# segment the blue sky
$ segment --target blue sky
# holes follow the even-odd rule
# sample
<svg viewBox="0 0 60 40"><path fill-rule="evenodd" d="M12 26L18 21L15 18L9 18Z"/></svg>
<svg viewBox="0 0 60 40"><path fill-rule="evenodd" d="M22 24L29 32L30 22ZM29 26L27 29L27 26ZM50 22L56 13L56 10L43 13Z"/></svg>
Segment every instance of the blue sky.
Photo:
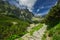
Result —
<svg viewBox="0 0 60 40"><path fill-rule="evenodd" d="M30 9L28 10L35 14L42 15L43 15L47 14L51 7L55 5L57 2L57 0L8 0L10 4L14 5L20 8L25 9L25 8Z"/></svg>

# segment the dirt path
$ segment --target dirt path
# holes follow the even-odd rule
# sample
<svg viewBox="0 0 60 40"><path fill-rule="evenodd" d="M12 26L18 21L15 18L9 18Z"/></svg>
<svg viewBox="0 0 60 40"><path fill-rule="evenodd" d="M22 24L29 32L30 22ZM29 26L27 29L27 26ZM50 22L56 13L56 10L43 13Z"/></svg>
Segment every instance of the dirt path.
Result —
<svg viewBox="0 0 60 40"><path fill-rule="evenodd" d="M34 32L33 35L30 35L30 33L28 33L20 38L22 38L22 40L41 40L42 37L46 30L47 26L48 25L43 24L43 27L37 31ZM16 40L18 40L17 38Z"/></svg>
<svg viewBox="0 0 60 40"><path fill-rule="evenodd" d="M34 24L30 24L30 27L27 28L27 31L30 32L32 28L38 26L39 24L40 23L36 24L32 23Z"/></svg>

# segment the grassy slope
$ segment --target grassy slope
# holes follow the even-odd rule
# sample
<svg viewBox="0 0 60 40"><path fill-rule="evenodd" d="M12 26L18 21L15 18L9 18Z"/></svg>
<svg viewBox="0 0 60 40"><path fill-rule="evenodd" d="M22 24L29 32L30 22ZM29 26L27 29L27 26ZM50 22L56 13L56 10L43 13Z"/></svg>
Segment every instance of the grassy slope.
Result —
<svg viewBox="0 0 60 40"><path fill-rule="evenodd" d="M21 36L25 34L26 29L29 24L28 22L20 20L16 18L11 17L3 15L0 15L0 33L1 37L0 35L0 40L4 40L8 38L12 40L15 38L17 37L15 36L19 37L17 35ZM12 23L15 22L17 24Z"/></svg>
<svg viewBox="0 0 60 40"><path fill-rule="evenodd" d="M49 36L53 37L52 38L52 40L60 40L60 23L58 24L53 28L50 30L49 31Z"/></svg>
<svg viewBox="0 0 60 40"><path fill-rule="evenodd" d="M33 31L34 32L40 29L43 25L41 23L37 26L32 28L32 30L30 32L31 35L33 35Z"/></svg>
<svg viewBox="0 0 60 40"><path fill-rule="evenodd" d="M58 24L53 28L49 30L47 30L42 39L42 40L46 40L46 39L48 36L50 40L60 40L60 23Z"/></svg>
<svg viewBox="0 0 60 40"><path fill-rule="evenodd" d="M32 36L34 32L39 30L43 25L40 23L38 23L40 24L32 28L30 32L29 32L31 36ZM24 40L22 38L18 38L18 40Z"/></svg>

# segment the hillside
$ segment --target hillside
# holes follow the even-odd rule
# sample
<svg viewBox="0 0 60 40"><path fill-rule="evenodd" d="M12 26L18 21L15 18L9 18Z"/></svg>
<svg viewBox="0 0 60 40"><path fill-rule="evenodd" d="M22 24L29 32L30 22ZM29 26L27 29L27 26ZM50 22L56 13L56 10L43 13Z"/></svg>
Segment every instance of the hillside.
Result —
<svg viewBox="0 0 60 40"><path fill-rule="evenodd" d="M47 24L48 25L47 30L42 39L43 40L60 40L60 0L59 0L57 4L53 7L51 8L48 14L48 16L47 14L44 20L45 24Z"/></svg>
<svg viewBox="0 0 60 40"><path fill-rule="evenodd" d="M52 37L49 39L56 40L60 40L60 23L55 26L55 27L50 30L49 31L49 37Z"/></svg>
<svg viewBox="0 0 60 40"><path fill-rule="evenodd" d="M27 37L27 40L41 40L41 38L42 38L42 40L60 40L60 0L57 2L57 4L50 9L49 12L47 15L43 15L43 16L34 16L34 14L33 13L36 13L34 12L35 10L34 7L36 5L36 9L38 5L37 4L42 5L42 4L45 4L41 2L42 4L39 4L39 1L36 2L37 4L34 5L32 10L34 10L33 13L29 11L27 8L26 9L23 9L23 8L20 9L20 8L17 7L17 6L9 3L8 0L0 0L0 40L15 40L15 39L18 40L19 37L19 40L22 38L24 38ZM23 0L24 2L27 2L25 0ZM39 12L39 10L41 11L40 8L39 9L38 12ZM26 37L25 34L28 34ZM44 10L42 10L42 12L45 10L46 11L45 9ZM17 0L14 0L17 1ZM45 1L42 1L45 2ZM46 1L48 3L48 2ZM50 6L50 4L49 5ZM31 24L33 24L31 25ZM29 29L31 29L29 30ZM29 35L29 34L31 34ZM22 2L22 1L21 1ZM31 2L32 2L32 1ZM52 1L51 2L52 2ZM28 2L29 3L29 2ZM43 7L42 7L43 8ZM44 8L45 8L45 7ZM27 30L28 29L28 30ZM28 36L28 37L27 36ZM43 38L42 37L43 37Z"/></svg>
<svg viewBox="0 0 60 40"><path fill-rule="evenodd" d="M3 15L0 15L0 40L6 40L11 36L16 35L16 37L24 35L26 31L26 29L29 25L30 24L26 21L23 21L18 19L7 16ZM11 37L11 39L12 39L12 38Z"/></svg>
<svg viewBox="0 0 60 40"><path fill-rule="evenodd" d="M20 37L26 33L27 32L26 29L28 27L32 20L30 19L34 16L33 15L31 12L30 13L28 9L20 9L14 6L15 5L11 5L7 2L9 1L6 1L0 0L0 40L13 40L18 37Z"/></svg>
<svg viewBox="0 0 60 40"><path fill-rule="evenodd" d="M31 19L33 16L34 15L30 12L29 11L26 7L26 9L20 9L13 5L10 5L8 1L4 1L0 0L0 14L5 15L7 15L11 17L16 17L22 20L32 21L31 20Z"/></svg>
<svg viewBox="0 0 60 40"><path fill-rule="evenodd" d="M47 25L51 26L49 29L56 25L60 22L60 4L59 6L60 3L56 3L58 4L56 5L50 9L49 13L47 14L44 21Z"/></svg>

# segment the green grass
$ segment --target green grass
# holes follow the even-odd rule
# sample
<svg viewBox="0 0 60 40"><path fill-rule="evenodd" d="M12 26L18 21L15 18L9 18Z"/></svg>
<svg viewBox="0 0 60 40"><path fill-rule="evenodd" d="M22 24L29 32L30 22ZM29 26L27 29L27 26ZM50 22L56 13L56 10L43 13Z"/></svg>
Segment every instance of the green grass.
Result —
<svg viewBox="0 0 60 40"><path fill-rule="evenodd" d="M45 31L44 36L43 34L42 40L46 40L46 32L48 31Z"/></svg>
<svg viewBox="0 0 60 40"><path fill-rule="evenodd" d="M22 36L25 34L26 34L27 30L26 32L26 28L30 25L29 24L27 21L23 21L16 18L11 17L4 15L0 15L0 36L1 34L0 39L3 40L12 40L19 36L21 37ZM16 22L18 24L13 24L12 22Z"/></svg>
<svg viewBox="0 0 60 40"><path fill-rule="evenodd" d="M18 40L24 40L22 38L18 38Z"/></svg>
<svg viewBox="0 0 60 40"><path fill-rule="evenodd" d="M33 35L33 32L38 31L43 25L41 23L37 26L32 28L31 32L30 30L30 35Z"/></svg>
<svg viewBox="0 0 60 40"><path fill-rule="evenodd" d="M60 40L60 23L58 24L49 30L48 29L42 38L42 40L46 40L47 36L46 33L48 33L48 37L51 37L52 40Z"/></svg>
<svg viewBox="0 0 60 40"><path fill-rule="evenodd" d="M48 37L51 37L52 40L60 40L60 23L58 24L49 30L45 31L48 33ZM46 32L42 38L42 40L46 40L47 34L46 36Z"/></svg>
<svg viewBox="0 0 60 40"><path fill-rule="evenodd" d="M49 29L49 34L52 38L52 40L60 40L60 23L58 24L53 28L50 30Z"/></svg>

